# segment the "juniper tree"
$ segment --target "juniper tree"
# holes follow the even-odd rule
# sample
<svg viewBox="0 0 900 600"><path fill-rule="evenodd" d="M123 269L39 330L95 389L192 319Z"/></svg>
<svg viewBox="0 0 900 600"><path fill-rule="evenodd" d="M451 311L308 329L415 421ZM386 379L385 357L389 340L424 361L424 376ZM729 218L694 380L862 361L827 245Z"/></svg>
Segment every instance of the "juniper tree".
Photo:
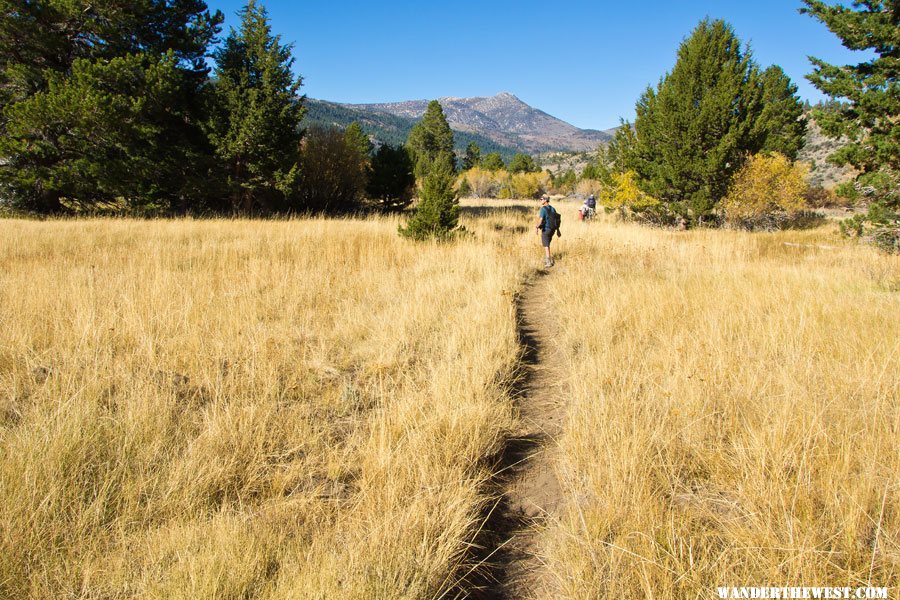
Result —
<svg viewBox="0 0 900 600"><path fill-rule="evenodd" d="M373 148L373 144L369 138L363 131L359 123L353 120L347 127L344 132L344 136L346 141L350 147L354 148L359 155L361 160L369 162Z"/></svg>
<svg viewBox="0 0 900 600"><path fill-rule="evenodd" d="M414 163L414 171L417 179L423 179L431 170L431 166L441 154L453 156L454 141L452 132L440 104L437 100L432 100L428 105L424 116L412 129L408 137L407 148ZM455 172L455 166L451 160L451 166Z"/></svg>
<svg viewBox="0 0 900 600"><path fill-rule="evenodd" d="M303 99L296 96L303 80L292 73L291 46L282 44L279 36L273 36L265 8L252 0L240 11L241 21L240 30L232 30L222 45L215 53L214 114L209 123L209 132L217 156L222 162L232 211L246 214L303 207L291 206L291 194L299 173L298 163L302 133L300 125L304 112Z"/></svg>
<svg viewBox="0 0 900 600"><path fill-rule="evenodd" d="M365 190L371 175L371 166L373 145L370 139L363 131L359 123L353 120L344 131L344 140L348 148L352 150L360 166L359 171L361 179L360 184L361 190Z"/></svg>
<svg viewBox="0 0 900 600"><path fill-rule="evenodd" d="M778 128L786 122L790 122L800 105L787 78L774 69L761 75L748 49L744 49L731 27L724 22L703 20L680 46L676 63L672 71L664 76L656 88L648 87L637 103L634 138L626 131L617 136L614 157L623 167L637 171L643 190L662 202L669 214L699 221L710 214L727 192L733 175L748 155L757 153L769 143L780 148L792 147L802 143L802 130Z"/></svg>
<svg viewBox="0 0 900 600"><path fill-rule="evenodd" d="M757 119L755 133L759 138L758 142L761 151L768 153L776 152L792 160L796 159L798 153L802 149L806 130L806 122L803 116L805 106L797 100L797 87L783 71L780 67L772 65L760 74L758 79L762 95L762 106L760 115Z"/></svg>

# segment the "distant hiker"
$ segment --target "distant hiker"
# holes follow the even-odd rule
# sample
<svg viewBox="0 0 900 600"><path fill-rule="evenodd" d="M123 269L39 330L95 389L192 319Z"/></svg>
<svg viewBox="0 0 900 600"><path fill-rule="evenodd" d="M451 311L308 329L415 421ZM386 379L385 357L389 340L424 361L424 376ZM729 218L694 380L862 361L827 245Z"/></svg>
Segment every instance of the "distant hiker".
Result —
<svg viewBox="0 0 900 600"><path fill-rule="evenodd" d="M542 245L545 250L545 257L544 266L549 267L553 266L554 262L551 255L550 246L554 233L561 238L560 226L561 222L561 218L559 214L550 204L549 196L544 195L541 200L541 207L536 225L537 232L541 237L541 241Z"/></svg>
<svg viewBox="0 0 900 600"><path fill-rule="evenodd" d="M595 215L596 209L596 201L593 194L591 194L585 199L583 204L579 211L580 212L579 219L584 220L590 219Z"/></svg>

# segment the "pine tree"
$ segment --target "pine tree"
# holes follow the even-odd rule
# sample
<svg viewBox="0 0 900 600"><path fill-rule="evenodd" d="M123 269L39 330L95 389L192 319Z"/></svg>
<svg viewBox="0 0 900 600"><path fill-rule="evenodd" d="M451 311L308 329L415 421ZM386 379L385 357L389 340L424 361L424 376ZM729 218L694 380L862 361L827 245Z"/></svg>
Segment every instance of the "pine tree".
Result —
<svg viewBox="0 0 900 600"><path fill-rule="evenodd" d="M481 166L485 169L491 171L506 170L506 165L503 160L502 156L497 152L488 153L483 160Z"/></svg>
<svg viewBox="0 0 900 600"><path fill-rule="evenodd" d="M460 211L457 193L454 188L455 180L452 155L446 152L442 152L435 157L422 181L419 203L406 228L400 227L399 232L405 237L417 240L423 240L431 238L442 240L450 239L457 231L458 220Z"/></svg>
<svg viewBox="0 0 900 600"><path fill-rule="evenodd" d="M463 161L463 170L468 170L476 166L479 166L481 159L481 148L472 140L467 146Z"/></svg>
<svg viewBox="0 0 900 600"><path fill-rule="evenodd" d="M802 143L802 128L793 127L793 119L800 105L788 80L779 69L771 69L761 76L748 49L743 49L732 28L724 22L703 20L678 50L678 59L672 71L663 77L656 89L649 87L637 102L634 138L626 131L617 137L613 161L621 161L623 168L636 170L643 190L661 201L671 217L680 216L689 220L701 220L711 213L727 192L733 175L749 155L757 153L767 145L788 150Z"/></svg>
<svg viewBox="0 0 900 600"><path fill-rule="evenodd" d="M842 103L830 105L830 110L819 109L813 112L814 118L827 136L849 140L829 159L834 163L852 165L861 172L853 186L842 186L843 195L868 197L871 201L869 218L858 218L843 229L861 234L870 234L882 247L895 251L900 250L900 109L900 87L898 81L900 54L900 3L894 0L862 0L854 3L854 7L830 6L819 0L804 0L806 7L800 10L821 21L840 38L844 46L853 50L871 50L876 58L856 65L834 66L816 58L810 58L815 70L807 78L819 89L833 99L845 99ZM870 233L868 224L875 225Z"/></svg>
<svg viewBox="0 0 900 600"><path fill-rule="evenodd" d="M349 146L355 149L360 156L361 160L369 162L373 148L373 144L369 138L363 131L359 123L353 120L347 127L344 132L345 139Z"/></svg>
<svg viewBox="0 0 900 600"><path fill-rule="evenodd" d="M428 105L422 120L415 125L410 132L407 143L407 148L414 163L414 171L417 179L423 179L431 170L431 166L441 154L453 155L454 142L453 135L441 106L437 100L432 100Z"/></svg>
<svg viewBox="0 0 900 600"><path fill-rule="evenodd" d="M348 148L353 150L360 167L359 168L361 179L360 185L362 190L366 190L371 173L373 144L369 138L363 131L359 123L355 121L350 123L344 131L344 140Z"/></svg>
<svg viewBox="0 0 900 600"><path fill-rule="evenodd" d="M291 46L281 44L280 37L272 34L266 10L254 0L250 0L240 14L242 22L239 31L233 30L215 53L215 113L209 124L209 133L217 155L223 163L231 210L247 214L297 208L290 204L293 187L298 177L301 132L300 124L304 111L302 98L296 98L303 79L292 74Z"/></svg>
<svg viewBox="0 0 900 600"><path fill-rule="evenodd" d="M840 164L850 164L867 174L886 167L896 170L900 169L900 135L897 128L898 115L900 111L900 89L897 79L900 74L900 3L881 0L864 0L857 3L859 10L838 6L832 7L818 0L804 0L807 7L801 10L820 20L841 39L843 45L853 50L870 50L877 54L875 58L857 65L835 66L815 58L810 59L814 66L814 72L806 77L821 91L833 98L847 100L835 111L816 111L815 118L825 133L833 137L846 137L851 141L840 149L834 159Z"/></svg>
<svg viewBox="0 0 900 600"><path fill-rule="evenodd" d="M399 146L382 145L376 152L372 159L371 172L367 189L369 197L379 202L379 208L386 211L398 210L406 207L411 202L415 185L415 177L413 173L413 164L405 147Z"/></svg>
<svg viewBox="0 0 900 600"><path fill-rule="evenodd" d="M536 164L533 158L529 155L521 153L516 153L510 161L508 169L511 173L530 173L539 171L540 169Z"/></svg>
<svg viewBox="0 0 900 600"><path fill-rule="evenodd" d="M204 56L222 21L221 13L210 14L203 1L189 0L101 3L0 0L0 112L0 185L7 200L24 209L47 213L58 212L75 205L86 206L124 201L132 209L186 210L196 194L210 186L205 182L211 153L200 126L203 119L203 92L208 73Z"/></svg>

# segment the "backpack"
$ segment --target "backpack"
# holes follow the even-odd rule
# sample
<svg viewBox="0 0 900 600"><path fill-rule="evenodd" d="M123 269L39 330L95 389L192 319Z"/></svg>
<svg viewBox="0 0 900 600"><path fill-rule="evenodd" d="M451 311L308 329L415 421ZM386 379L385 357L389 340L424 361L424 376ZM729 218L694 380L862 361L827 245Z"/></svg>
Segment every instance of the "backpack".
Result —
<svg viewBox="0 0 900 600"><path fill-rule="evenodd" d="M548 210L546 216L546 221L545 230L549 228L551 235L559 231L561 223L561 215L553 207L548 204L547 206Z"/></svg>

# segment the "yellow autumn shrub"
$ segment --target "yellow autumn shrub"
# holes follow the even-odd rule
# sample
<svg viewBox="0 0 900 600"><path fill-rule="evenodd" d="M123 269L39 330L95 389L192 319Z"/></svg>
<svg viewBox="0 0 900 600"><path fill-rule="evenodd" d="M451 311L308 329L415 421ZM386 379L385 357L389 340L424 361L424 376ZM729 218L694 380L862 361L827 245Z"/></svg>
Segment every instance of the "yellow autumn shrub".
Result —
<svg viewBox="0 0 900 600"><path fill-rule="evenodd" d="M808 168L804 163L792 162L782 154L774 153L767 155L760 154L752 156L736 175L729 192L721 205L727 221L733 224L752 225L762 219L773 216L796 213L805 207L804 195L807 189L806 178Z"/></svg>
<svg viewBox="0 0 900 600"><path fill-rule="evenodd" d="M513 197L522 198L536 198L549 189L550 179L549 173L544 172L534 172L530 173L517 173L512 175L510 179L510 186Z"/></svg>
<svg viewBox="0 0 900 600"><path fill-rule="evenodd" d="M495 173L477 166L475 166L464 172L460 177L465 179L469 186L474 197L481 198L492 197L496 196L497 188Z"/></svg>
<svg viewBox="0 0 900 600"><path fill-rule="evenodd" d="M632 170L613 174L614 185L603 189L598 197L602 205L614 209L622 209L626 208L636 210L650 207L659 204L658 200L640 190L636 182L636 173Z"/></svg>

